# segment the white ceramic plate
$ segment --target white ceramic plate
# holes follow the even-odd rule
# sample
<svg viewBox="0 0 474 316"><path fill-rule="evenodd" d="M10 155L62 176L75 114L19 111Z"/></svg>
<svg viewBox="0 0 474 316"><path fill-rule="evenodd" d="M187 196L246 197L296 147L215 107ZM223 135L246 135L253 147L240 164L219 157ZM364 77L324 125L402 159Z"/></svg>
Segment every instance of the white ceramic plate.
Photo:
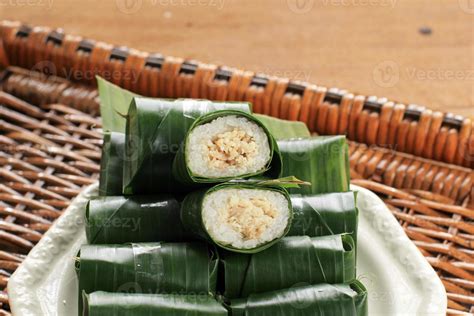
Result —
<svg viewBox="0 0 474 316"><path fill-rule="evenodd" d="M374 193L356 186L352 186L353 190L359 191L357 202L360 212L358 244L357 276L367 287L369 294L369 315L446 315L447 299L443 285L432 268L405 234L396 220L385 205ZM93 185L81 193L45 235L9 280L8 289L11 309L14 315L77 315L77 280L74 269L74 258L78 250L85 241L83 214L86 201L97 193L97 185Z"/></svg>

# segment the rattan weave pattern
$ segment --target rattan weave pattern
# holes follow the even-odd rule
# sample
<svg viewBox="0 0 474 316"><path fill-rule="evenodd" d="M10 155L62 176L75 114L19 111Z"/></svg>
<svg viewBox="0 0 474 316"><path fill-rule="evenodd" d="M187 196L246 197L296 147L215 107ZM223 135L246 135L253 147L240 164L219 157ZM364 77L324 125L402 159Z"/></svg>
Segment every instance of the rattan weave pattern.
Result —
<svg viewBox="0 0 474 316"><path fill-rule="evenodd" d="M26 28L17 23L4 22L0 28L0 66L18 65L24 68L8 67L0 76L0 166L0 284L3 289L10 276L26 254L82 187L97 180L101 141L97 94L89 79L98 73L124 87L148 96L205 98L215 100L248 100L254 103L254 111L284 118L303 120L315 132L322 134L346 133L349 137L353 183L372 189L384 199L407 233L439 273L448 292L450 313L474 311L474 209L473 170L462 166L472 166L471 121L425 110L419 111L381 99L354 96L346 92L247 72L150 54L91 41L43 28ZM4 309L8 310L7 295L4 290L0 295ZM29 71L32 69L48 72L49 76Z"/></svg>
<svg viewBox="0 0 474 316"><path fill-rule="evenodd" d="M0 26L0 34L3 40L4 51L0 56L0 62L28 69L36 69L75 81L93 84L97 73L115 83L143 95L169 97L200 97L216 100L233 100L252 99L258 112L306 122L311 130L323 134L347 134L350 139L370 145L374 144L423 157L469 167L474 166L474 137L472 120L448 113L434 112L424 107L412 104L408 105L373 96L369 97L358 95L339 89L329 89L302 82L293 82L284 78L270 77L252 72L211 65L129 49L66 34L61 30L54 30L43 27L31 27L15 22L3 22Z"/></svg>
<svg viewBox="0 0 474 316"><path fill-rule="evenodd" d="M101 141L100 120L73 107L74 101L67 105L61 104L33 105L4 92L0 92L0 256L0 301L5 312L8 308L8 300L5 288L9 277L32 247L38 242L42 235L82 189L98 179ZM23 83L19 82L18 87Z"/></svg>

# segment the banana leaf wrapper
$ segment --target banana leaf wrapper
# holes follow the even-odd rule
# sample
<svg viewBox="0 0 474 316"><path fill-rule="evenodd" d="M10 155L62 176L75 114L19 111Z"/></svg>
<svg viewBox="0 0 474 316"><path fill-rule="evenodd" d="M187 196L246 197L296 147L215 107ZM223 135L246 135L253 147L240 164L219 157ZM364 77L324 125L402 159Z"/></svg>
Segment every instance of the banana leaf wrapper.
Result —
<svg viewBox="0 0 474 316"><path fill-rule="evenodd" d="M235 183L230 182L226 183L220 184L208 189L204 189L192 192L186 196L181 205L181 220L186 230L192 233L197 237L209 242L213 243L219 247L229 251L234 252L249 254L260 252L270 247L276 243L287 234L290 229L292 220L292 209L290 197L286 189L278 186L265 186L242 182L242 183L237 182ZM282 235L270 241L251 249L242 249L233 247L229 245L223 244L213 239L206 229L203 220L203 203L205 196L219 190L228 189L236 189L267 190L277 192L283 194L287 200L290 213L288 224Z"/></svg>
<svg viewBox="0 0 474 316"><path fill-rule="evenodd" d="M294 176L301 180L311 182L311 186L304 186L298 189L290 189L289 193L311 194L315 194L337 192L345 192L349 191L350 179L350 172L348 147L345 136L323 136L319 137L305 138L283 140L279 140L278 145L283 161L283 165L281 177L290 176Z"/></svg>
<svg viewBox="0 0 474 316"><path fill-rule="evenodd" d="M227 252L221 254L222 273L224 274L223 292L225 297L230 299L246 297L251 294L283 289L291 287L298 283L315 284L326 283L330 284L347 283L355 279L356 266L354 241L350 235L331 235L333 236L314 237L302 236L286 237L272 247L263 252L250 255L244 255Z"/></svg>
<svg viewBox="0 0 474 316"><path fill-rule="evenodd" d="M276 140L307 137L311 137L311 134L305 123L298 121L292 121L284 120L266 115L258 114L253 115L260 120L267 128Z"/></svg>
<svg viewBox="0 0 474 316"><path fill-rule="evenodd" d="M218 257L216 250L203 243L193 242L186 243L138 243L114 245L85 245L81 247L79 258L76 262L76 269L79 279L79 294L83 291L87 294L97 291L114 292L127 292L157 294L184 294L205 295L216 292Z"/></svg>
<svg viewBox="0 0 474 316"><path fill-rule="evenodd" d="M189 129L197 118L208 113L220 110L233 110L250 113L251 109L249 103L221 103L198 100L165 100L141 98L134 97L130 106L127 119L125 153L128 159L124 164L123 187L123 193L128 195L137 194L149 194L169 192L171 193L184 191L184 187L175 181L171 171L174 159Z"/></svg>
<svg viewBox="0 0 474 316"><path fill-rule="evenodd" d="M293 209L293 219L290 231L287 236L305 236L313 237L340 234L349 233L354 240L354 242L357 246L358 210L356 206L356 192L351 192L334 193L330 193L315 195L309 195L291 194L291 198Z"/></svg>
<svg viewBox="0 0 474 316"><path fill-rule="evenodd" d="M347 316L364 316L368 315L368 294L366 289L361 282L356 280L348 284L339 284L333 285L329 284L309 285L296 287L258 294L252 294L248 298L232 300L230 304L231 316L264 316L268 315L277 316L338 316L342 315Z"/></svg>
<svg viewBox="0 0 474 316"><path fill-rule="evenodd" d="M86 208L86 235L89 244L116 244L134 242L178 242L191 240L191 234L185 231L180 219L180 204L175 198L168 195L160 195L158 196L121 196L99 197L89 201Z"/></svg>
<svg viewBox="0 0 474 316"><path fill-rule="evenodd" d="M122 194L123 163L124 158L125 134L116 132L104 132L100 171L99 188L99 196L118 195Z"/></svg>
<svg viewBox="0 0 474 316"><path fill-rule="evenodd" d="M236 179L248 178L256 176L264 176L270 178L276 178L281 173L282 165L282 159L278 149L278 145L274 138L265 125L254 115L240 111L230 110L225 110L223 111L217 111L202 116L195 121L189 129L185 139L175 158L172 169L174 178L184 185L190 185L196 183L218 183ZM268 138L270 149L270 158L265 167L258 171L253 173L243 174L238 176L213 178L204 177L194 174L188 167L187 162L189 158L186 154L186 149L189 145L189 135L196 127L210 122L220 117L230 115L235 115L242 116L251 122L255 123L263 129Z"/></svg>
<svg viewBox="0 0 474 316"><path fill-rule="evenodd" d="M83 294L84 315L91 316L125 316L134 315L138 316L142 315L146 316L153 315L192 316L228 316L228 310L211 296L205 295L189 295L167 294L147 294L125 293L112 293L99 291L88 294Z"/></svg>
<svg viewBox="0 0 474 316"><path fill-rule="evenodd" d="M100 114L101 114L102 126L103 130L115 132L125 133L126 125L126 116L131 102L134 97L139 97L139 95L124 89L110 82L99 76L96 76L97 86L99 94Z"/></svg>

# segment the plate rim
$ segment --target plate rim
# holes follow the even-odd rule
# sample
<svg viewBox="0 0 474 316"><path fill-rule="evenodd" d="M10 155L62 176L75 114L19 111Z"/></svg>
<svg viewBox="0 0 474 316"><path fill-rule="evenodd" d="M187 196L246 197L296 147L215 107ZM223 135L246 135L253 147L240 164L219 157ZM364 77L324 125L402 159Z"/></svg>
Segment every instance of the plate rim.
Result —
<svg viewBox="0 0 474 316"><path fill-rule="evenodd" d="M92 196L96 195L99 184L95 183L87 187L73 200L71 204L44 235L13 274L10 278L7 288L9 295L11 312L15 315L34 315L37 310L44 310L40 307L44 304L39 299L33 289L38 288L52 271L54 258L59 255L64 254L81 234L84 223L83 213L85 205ZM358 191L371 200L370 206L363 212L377 212L373 220L369 222L371 228L379 231L383 229L391 238L384 238L384 242L389 243L391 248L397 249L398 245L403 245L404 256L399 255L394 256L399 260L398 264L404 267L411 278L423 283L423 305L427 307L422 311L418 310L416 314L431 315L445 315L447 308L447 298L445 289L437 274L415 245L408 237L396 219L382 200L374 193L369 190L355 185L351 185L351 190ZM407 253L410 258L410 262L404 262Z"/></svg>
<svg viewBox="0 0 474 316"><path fill-rule="evenodd" d="M406 276L413 280L414 283L420 284L422 291L416 291L422 294L422 303L416 312L416 315L446 315L447 309L447 296L445 288L436 272L406 233L396 218L383 201L373 192L365 188L351 184L350 189L358 192L358 196L363 195L367 198L361 201L367 204L368 199L371 205L365 205L363 213L365 218L369 217L368 222L372 230L378 231L379 235L386 237L383 240L387 247L392 251L393 257L397 259L398 266L403 267L406 272ZM359 204L361 199L357 199L357 206L360 208Z"/></svg>

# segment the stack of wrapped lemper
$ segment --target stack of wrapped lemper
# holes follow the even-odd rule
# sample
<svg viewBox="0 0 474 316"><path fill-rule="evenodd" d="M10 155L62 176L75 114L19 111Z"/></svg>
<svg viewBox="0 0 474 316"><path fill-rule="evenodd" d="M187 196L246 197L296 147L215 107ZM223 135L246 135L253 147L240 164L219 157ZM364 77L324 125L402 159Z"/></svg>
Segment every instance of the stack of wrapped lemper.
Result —
<svg viewBox="0 0 474 316"><path fill-rule="evenodd" d="M86 212L86 232L88 243L81 248L76 264L79 279L80 311L87 315L270 315L367 315L366 289L355 279L356 265L357 210L354 193L349 191L349 172L345 137L312 137L296 132L301 139L277 140L271 135L297 124L252 114L247 103L216 103L193 100L162 100L134 98L128 111L125 131L104 133L99 196L89 201ZM275 178L293 176L312 184L298 188Z"/></svg>

